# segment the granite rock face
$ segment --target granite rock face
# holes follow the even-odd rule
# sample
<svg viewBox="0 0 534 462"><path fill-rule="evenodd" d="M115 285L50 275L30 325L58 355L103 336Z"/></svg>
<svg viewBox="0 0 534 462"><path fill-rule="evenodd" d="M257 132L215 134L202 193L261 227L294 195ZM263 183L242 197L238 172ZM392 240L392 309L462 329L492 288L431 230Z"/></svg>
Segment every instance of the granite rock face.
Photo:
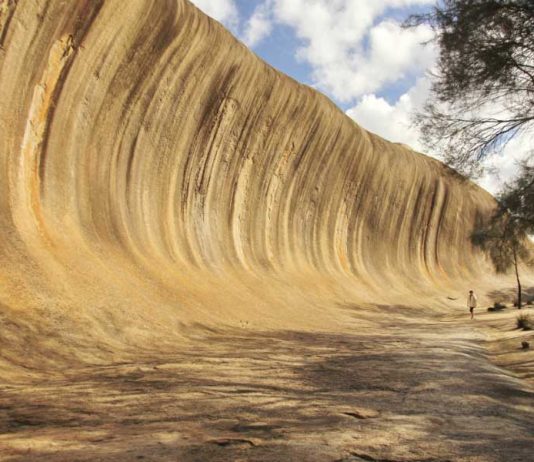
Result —
<svg viewBox="0 0 534 462"><path fill-rule="evenodd" d="M274 70L186 0L0 0L0 304L11 352L22 346L25 334L40 352L66 342L73 347L99 340L99 345L145 344L150 339L165 342L193 325L267 328L296 327L318 329L343 324L343 314L330 307L357 303L414 304L479 276L484 260L468 240L475 225L486 217L494 202L491 196L437 161L365 131L319 93Z"/></svg>

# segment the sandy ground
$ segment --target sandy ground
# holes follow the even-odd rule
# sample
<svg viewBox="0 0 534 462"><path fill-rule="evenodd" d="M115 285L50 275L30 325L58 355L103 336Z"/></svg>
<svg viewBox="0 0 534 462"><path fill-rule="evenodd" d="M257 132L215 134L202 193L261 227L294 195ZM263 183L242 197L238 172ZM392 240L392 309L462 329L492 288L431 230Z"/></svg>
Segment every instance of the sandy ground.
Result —
<svg viewBox="0 0 534 462"><path fill-rule="evenodd" d="M62 374L0 387L0 460L5 461L293 461L529 461L534 447L534 352L520 350L521 339L530 338L534 344L534 334L513 329L517 310L510 308L498 314L481 312L472 323L461 310L452 316L423 319L411 309L390 306L387 315L355 310L354 334L240 331L210 334L173 353L140 355L136 362L66 370ZM358 330L358 324L365 317L383 319L381 329Z"/></svg>

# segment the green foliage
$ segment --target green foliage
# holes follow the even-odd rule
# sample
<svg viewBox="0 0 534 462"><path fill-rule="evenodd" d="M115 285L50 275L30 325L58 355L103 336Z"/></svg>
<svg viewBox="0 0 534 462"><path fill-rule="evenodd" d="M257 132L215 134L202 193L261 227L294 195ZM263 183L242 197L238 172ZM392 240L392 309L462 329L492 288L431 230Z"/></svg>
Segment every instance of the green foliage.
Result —
<svg viewBox="0 0 534 462"><path fill-rule="evenodd" d="M526 231L519 221L515 219L500 208L494 215L488 225L475 231L472 235L472 243L487 252L497 272L502 273L506 273L516 262L518 258L528 259L529 253L529 248L528 239Z"/></svg>
<svg viewBox="0 0 534 462"><path fill-rule="evenodd" d="M416 119L428 148L441 152L448 163L465 173L476 174L481 160L489 154L501 150L513 138L520 133L532 130L534 125L534 2L530 0L440 0L429 14L412 16L406 23L407 27L423 24L429 24L435 32L439 51L437 71L433 76L430 101Z"/></svg>
<svg viewBox="0 0 534 462"><path fill-rule="evenodd" d="M527 159L520 165L520 171L513 183L506 184L499 198L501 208L509 212L524 230L527 234L534 235L534 166L530 164Z"/></svg>
<svg viewBox="0 0 534 462"><path fill-rule="evenodd" d="M434 8L427 14L412 16L406 23L407 27L426 23L434 30L439 52L437 70L432 77L431 95L425 107L415 118L427 147L442 154L445 161L463 173L474 176L482 171L481 161L489 154L501 151L515 136L534 132L534 0L438 0ZM521 250L520 242L524 233L534 235L534 164L525 160L516 179L505 187L499 200L502 210L511 215L512 234L507 231L503 240L502 229L492 229L487 236L480 235L474 239L479 243L491 242L491 256L499 272L511 266L511 249ZM512 230L520 230L519 235Z"/></svg>
<svg viewBox="0 0 534 462"><path fill-rule="evenodd" d="M500 199L499 205L491 219L487 224L474 231L471 237L473 244L479 247L488 254L497 272L505 273L513 266L517 283L517 307L522 308L522 290L519 273L519 264L520 260L531 264L530 253L533 246L528 235L532 228L530 221L521 213L515 213L514 210L519 210L519 206L513 204L512 197L517 197L517 189L504 192ZM515 207L512 211L509 207Z"/></svg>

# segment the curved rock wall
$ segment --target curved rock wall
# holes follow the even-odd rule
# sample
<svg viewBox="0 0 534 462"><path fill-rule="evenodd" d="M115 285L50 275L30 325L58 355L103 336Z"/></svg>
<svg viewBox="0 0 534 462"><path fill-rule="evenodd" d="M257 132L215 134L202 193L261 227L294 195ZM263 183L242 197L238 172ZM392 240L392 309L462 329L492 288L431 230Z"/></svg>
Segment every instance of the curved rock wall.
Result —
<svg viewBox="0 0 534 462"><path fill-rule="evenodd" d="M257 325L322 325L328 317L321 300L409 303L476 276L481 261L469 243L469 233L493 205L491 196L438 162L365 131L336 108L326 97L269 67L215 22L184 0L0 0L0 225L1 303L6 319L10 313L67 331L70 322L85 326L87 336L103 329L112 340L158 328L180 330L181 323L216 323L255 318Z"/></svg>

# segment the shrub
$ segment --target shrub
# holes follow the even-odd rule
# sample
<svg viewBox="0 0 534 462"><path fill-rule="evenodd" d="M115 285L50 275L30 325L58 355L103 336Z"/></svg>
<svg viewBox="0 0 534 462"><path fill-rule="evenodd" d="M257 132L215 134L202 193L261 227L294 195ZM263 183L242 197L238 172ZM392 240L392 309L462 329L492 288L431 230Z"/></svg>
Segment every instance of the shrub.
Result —
<svg viewBox="0 0 534 462"><path fill-rule="evenodd" d="M499 311L505 309L506 307L505 305L499 302L495 302L493 306L488 308L488 311Z"/></svg>
<svg viewBox="0 0 534 462"><path fill-rule="evenodd" d="M517 317L516 323L518 328L525 330L530 330L534 329L534 319L528 314L522 314Z"/></svg>

